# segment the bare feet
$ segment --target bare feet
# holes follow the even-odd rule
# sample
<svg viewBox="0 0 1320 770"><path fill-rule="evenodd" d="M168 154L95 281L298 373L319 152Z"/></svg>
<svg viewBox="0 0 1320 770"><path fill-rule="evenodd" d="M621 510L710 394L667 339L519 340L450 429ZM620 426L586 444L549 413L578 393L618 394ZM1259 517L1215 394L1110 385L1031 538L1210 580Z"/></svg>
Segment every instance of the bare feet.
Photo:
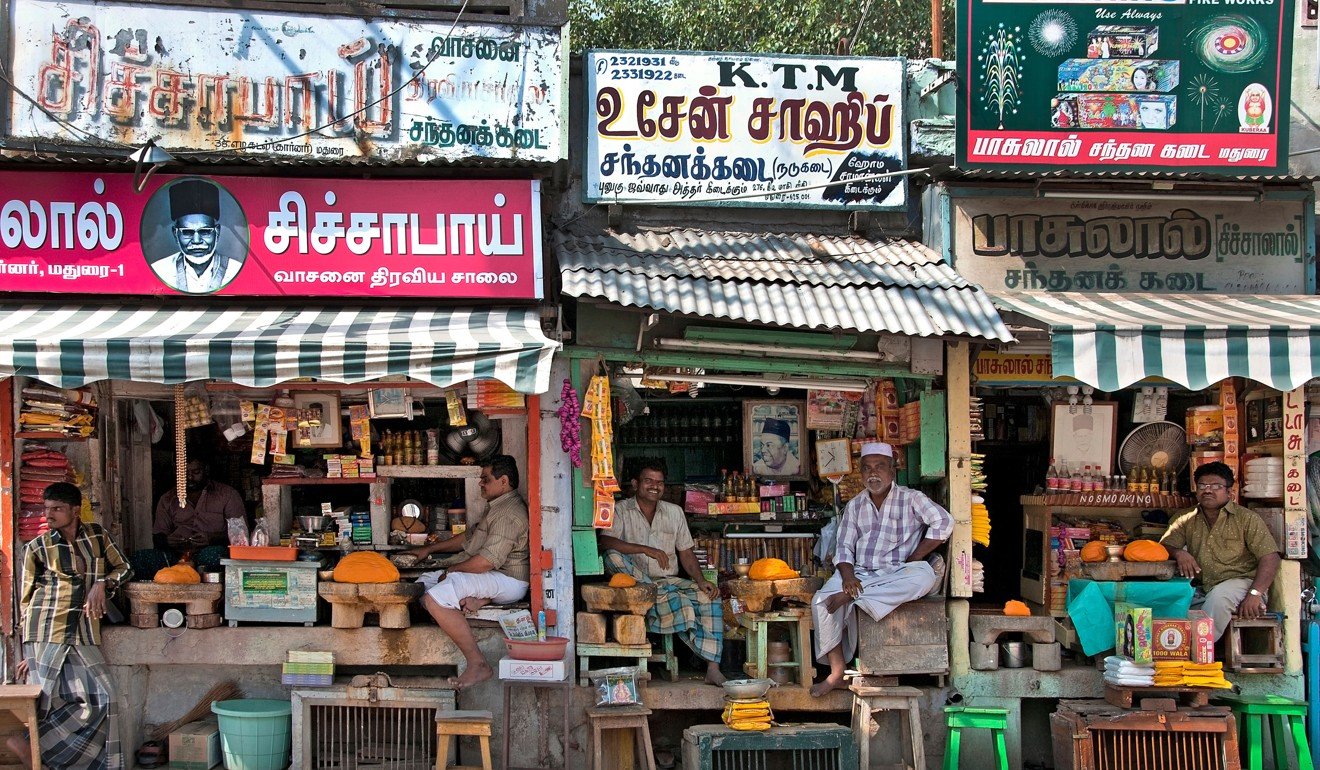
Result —
<svg viewBox="0 0 1320 770"><path fill-rule="evenodd" d="M475 613L483 607L490 603L491 599L476 597L465 597L460 602L461 609L466 613Z"/></svg>
<svg viewBox="0 0 1320 770"><path fill-rule="evenodd" d="M705 678L705 683L717 686L721 685L726 681L726 677L722 673L719 668L718 664L709 661Z"/></svg>
<svg viewBox="0 0 1320 770"><path fill-rule="evenodd" d="M31 769L32 765L30 759L30 745L29 740L20 734L9 736L4 742L9 751L16 756L25 768Z"/></svg>
<svg viewBox="0 0 1320 770"><path fill-rule="evenodd" d="M814 697L821 697L833 690L838 689L847 689L843 674L836 675L832 673L825 679L815 684L811 689L811 695Z"/></svg>
<svg viewBox="0 0 1320 770"><path fill-rule="evenodd" d="M448 682L455 690L462 690L493 678L494 670L483 659L479 663L469 663L462 675L448 678Z"/></svg>

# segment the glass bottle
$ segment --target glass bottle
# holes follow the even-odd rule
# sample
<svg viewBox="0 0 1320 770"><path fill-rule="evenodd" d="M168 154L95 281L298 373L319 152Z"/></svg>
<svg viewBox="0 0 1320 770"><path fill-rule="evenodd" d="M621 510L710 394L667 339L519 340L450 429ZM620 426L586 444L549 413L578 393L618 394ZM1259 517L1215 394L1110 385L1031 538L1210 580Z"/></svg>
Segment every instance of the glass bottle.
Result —
<svg viewBox="0 0 1320 770"><path fill-rule="evenodd" d="M1054 493L1058 491L1059 482L1057 466L1053 457L1048 466L1046 485L1047 493Z"/></svg>

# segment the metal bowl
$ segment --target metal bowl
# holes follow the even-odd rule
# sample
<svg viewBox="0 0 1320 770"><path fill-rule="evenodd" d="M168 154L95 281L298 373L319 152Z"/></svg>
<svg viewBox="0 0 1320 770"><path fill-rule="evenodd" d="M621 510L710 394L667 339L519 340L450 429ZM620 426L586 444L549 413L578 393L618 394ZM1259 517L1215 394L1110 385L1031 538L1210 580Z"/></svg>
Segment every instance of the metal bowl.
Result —
<svg viewBox="0 0 1320 770"><path fill-rule="evenodd" d="M727 697L738 699L755 699L765 697L771 687L775 685L775 681L768 679L750 679L726 680L722 686Z"/></svg>
<svg viewBox="0 0 1320 770"><path fill-rule="evenodd" d="M322 581L333 581L334 569L320 569L318 572L318 578Z"/></svg>
<svg viewBox="0 0 1320 770"><path fill-rule="evenodd" d="M324 529L327 516L321 515L300 515L298 518L303 531L309 533L321 532Z"/></svg>
<svg viewBox="0 0 1320 770"><path fill-rule="evenodd" d="M1121 562L1123 559L1124 545L1106 545L1106 550L1109 562Z"/></svg>
<svg viewBox="0 0 1320 770"><path fill-rule="evenodd" d="M733 566L734 571L739 578L747 578L750 572L751 566L752 565L740 563Z"/></svg>

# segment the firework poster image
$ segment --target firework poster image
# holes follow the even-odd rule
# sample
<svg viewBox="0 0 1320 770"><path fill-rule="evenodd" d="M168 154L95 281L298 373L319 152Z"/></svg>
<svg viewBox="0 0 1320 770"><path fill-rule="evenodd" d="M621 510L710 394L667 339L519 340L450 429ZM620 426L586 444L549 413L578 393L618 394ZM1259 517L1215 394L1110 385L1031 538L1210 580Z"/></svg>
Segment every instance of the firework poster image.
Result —
<svg viewBox="0 0 1320 770"><path fill-rule="evenodd" d="M1286 173L1293 3L1281 0L960 0L958 54L959 83L957 164L960 168L1003 171L1059 169L1138 171L1195 171L1239 175Z"/></svg>

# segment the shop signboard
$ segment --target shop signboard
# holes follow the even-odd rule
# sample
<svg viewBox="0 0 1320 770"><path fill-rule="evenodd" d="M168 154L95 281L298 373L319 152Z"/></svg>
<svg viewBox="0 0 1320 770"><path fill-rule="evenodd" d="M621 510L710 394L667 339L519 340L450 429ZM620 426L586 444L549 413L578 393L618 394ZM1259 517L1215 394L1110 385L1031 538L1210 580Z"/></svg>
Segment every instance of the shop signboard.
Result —
<svg viewBox="0 0 1320 770"><path fill-rule="evenodd" d="M1052 381L1052 359L1050 354L1032 354L993 350L983 350L978 354L974 368L974 375L978 384L1026 383L1043 383Z"/></svg>
<svg viewBox="0 0 1320 770"><path fill-rule="evenodd" d="M552 162L565 158L566 46L561 28L262 12L226 8L176 7L95 0L18 0L8 5L12 25L8 138L140 147L149 138L176 155L181 150L330 160L359 157L390 161L453 161L471 158Z"/></svg>
<svg viewBox="0 0 1320 770"><path fill-rule="evenodd" d="M75 292L80 294L386 297L541 299L542 267L539 182L526 180L480 181L293 179L274 177L153 177L141 193L135 192L131 175L17 171L0 173L0 251L0 289L15 292Z"/></svg>
<svg viewBox="0 0 1320 770"><path fill-rule="evenodd" d="M1088 198L1032 199L1017 197L953 197L955 262L958 273L995 295L1025 292L1109 292L1258 294L1305 294L1306 210L1301 200L1230 201L1162 199L1154 192L1147 200L1105 200Z"/></svg>
<svg viewBox="0 0 1320 770"><path fill-rule="evenodd" d="M584 198L589 202L853 209L905 209L908 188L904 176L883 176L906 169L904 100L905 60L896 58L807 57L784 55L642 51L588 51L585 62L587 109Z"/></svg>
<svg viewBox="0 0 1320 770"><path fill-rule="evenodd" d="M1088 170L1206 172L1239 175L1287 173L1293 2L1274 0L958 0L960 39L957 55L961 87L957 105L957 165L978 170Z"/></svg>

